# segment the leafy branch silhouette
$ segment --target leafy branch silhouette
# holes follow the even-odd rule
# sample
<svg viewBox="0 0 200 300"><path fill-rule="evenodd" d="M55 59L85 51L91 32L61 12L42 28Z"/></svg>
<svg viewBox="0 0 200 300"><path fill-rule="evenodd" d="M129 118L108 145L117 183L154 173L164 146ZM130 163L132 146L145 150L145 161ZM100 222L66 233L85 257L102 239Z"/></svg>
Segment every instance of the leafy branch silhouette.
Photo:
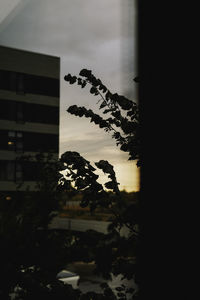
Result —
<svg viewBox="0 0 200 300"><path fill-rule="evenodd" d="M108 227L108 234L103 237L92 236L96 241L96 245L95 249L89 247L90 242L88 241L88 251L95 262L96 266L96 272L102 274L105 278L109 278L111 272L116 275L123 274L124 278L130 279L133 278L137 268L134 259L137 252L138 242L140 235L138 227L139 219L138 206L138 202L127 203L119 189L119 186L113 166L107 160L101 160L94 163L95 167L77 152L67 151L61 155L60 162L61 171L65 170L65 174L60 178L59 189L73 189L78 193L82 194L81 206L85 207L89 206L91 211L95 211L96 208L100 207L108 209L112 215L112 220ZM136 160L138 167L141 166L140 147L140 138L139 109L137 103L123 96L116 93L112 93L102 82L93 75L91 70L82 69L77 77L70 74L64 76L64 80L71 84L76 84L82 88L89 86L91 95L99 96L98 102L100 115L91 110L82 106L72 105L67 108L67 112L75 116L81 117L85 117L108 133L112 133L112 138L116 140L116 144L123 151L128 153L128 160ZM127 299L125 294L132 293L132 299L136 299L138 293L131 289L127 289L122 285L116 289L120 299ZM98 182L99 175L94 173L98 169L108 176L108 180L103 185ZM128 236L120 236L120 230L125 227L128 231ZM140 82L137 76L133 81ZM83 240L84 248L87 243ZM112 193L107 193L108 189Z"/></svg>
<svg viewBox="0 0 200 300"><path fill-rule="evenodd" d="M95 96L100 96L100 100L98 101L99 107L103 114L110 117L104 119L99 115L95 113L90 109L86 109L85 107L80 107L76 105L70 106L66 111L75 116L90 118L92 120L89 122L93 122L101 128L102 128L107 132L112 132L112 136L116 141L116 145L119 146L122 151L128 152L129 156L129 160L137 160L137 166L141 166L140 153L139 123L139 112L138 105L134 101L130 100L123 96L116 93L113 94L103 83L92 74L91 70L82 69L79 74L82 77L72 76L70 73L63 78L70 84L78 83L76 84L84 88L88 85L90 85L90 93Z"/></svg>

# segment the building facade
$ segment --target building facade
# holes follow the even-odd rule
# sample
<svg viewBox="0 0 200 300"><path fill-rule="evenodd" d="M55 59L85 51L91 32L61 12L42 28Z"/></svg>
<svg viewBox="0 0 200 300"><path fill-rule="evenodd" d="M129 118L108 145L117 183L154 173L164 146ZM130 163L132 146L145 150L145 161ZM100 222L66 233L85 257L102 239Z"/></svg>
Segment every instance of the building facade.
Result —
<svg viewBox="0 0 200 300"><path fill-rule="evenodd" d="M22 162L19 158L25 155L33 156L37 153L53 153L54 157L58 159L59 147L59 118L60 70L60 58L22 50L0 46L0 193L4 193L9 201L17 187L19 182L25 182L21 187L21 191L24 191L28 186L30 190L34 190L36 177L35 168L35 163L30 161Z"/></svg>

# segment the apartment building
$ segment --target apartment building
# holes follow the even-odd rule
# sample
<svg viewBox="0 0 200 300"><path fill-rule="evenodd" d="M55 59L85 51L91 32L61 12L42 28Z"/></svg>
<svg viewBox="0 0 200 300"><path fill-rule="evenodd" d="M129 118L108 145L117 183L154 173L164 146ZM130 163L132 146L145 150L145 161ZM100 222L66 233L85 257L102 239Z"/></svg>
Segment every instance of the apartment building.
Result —
<svg viewBox="0 0 200 300"><path fill-rule="evenodd" d="M35 186L36 174L35 169L36 163L31 161L23 162L19 159L22 155L34 155L40 152L47 153L52 152L54 157L58 157L59 149L59 101L60 83L59 79L60 75L60 58L58 57L41 54L17 49L0 46L0 192L6 195L8 201L16 191L19 182L25 182L21 187L21 191L25 191L28 185L30 190L34 190Z"/></svg>

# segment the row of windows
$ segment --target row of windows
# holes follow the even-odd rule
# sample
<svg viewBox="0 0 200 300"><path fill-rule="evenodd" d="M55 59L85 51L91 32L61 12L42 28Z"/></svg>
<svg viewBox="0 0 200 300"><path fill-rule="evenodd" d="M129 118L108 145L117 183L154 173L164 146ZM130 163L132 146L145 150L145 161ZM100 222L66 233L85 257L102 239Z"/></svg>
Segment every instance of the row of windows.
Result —
<svg viewBox="0 0 200 300"><path fill-rule="evenodd" d="M9 100L0 99L0 119L8 120L12 120L18 122L32 122L50 124L54 124L59 125L59 107L49 106L37 104L28 103Z"/></svg>
<svg viewBox="0 0 200 300"><path fill-rule="evenodd" d="M27 161L22 162L18 161L17 161L0 160L0 181L13 181L17 182L26 181L36 181L39 176L40 169L38 164L33 162Z"/></svg>
<svg viewBox="0 0 200 300"><path fill-rule="evenodd" d="M35 133L29 132L22 132L12 131L0 130L0 149L2 150L6 150L15 151L21 153L28 151L37 152L41 152L39 151L46 152L53 152L58 153L59 137L58 135L54 134Z"/></svg>
<svg viewBox="0 0 200 300"><path fill-rule="evenodd" d="M45 95L55 97L59 97L59 80L57 79L40 76L10 71L4 70L0 70L0 89L2 89L14 91L17 93L22 93L20 94L29 93L34 94Z"/></svg>

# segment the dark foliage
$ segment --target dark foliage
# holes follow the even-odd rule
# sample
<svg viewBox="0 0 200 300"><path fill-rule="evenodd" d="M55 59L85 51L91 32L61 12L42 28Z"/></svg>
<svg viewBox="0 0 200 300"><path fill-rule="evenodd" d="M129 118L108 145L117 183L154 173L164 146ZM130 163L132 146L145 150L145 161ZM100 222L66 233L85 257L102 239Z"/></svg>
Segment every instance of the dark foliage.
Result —
<svg viewBox="0 0 200 300"><path fill-rule="evenodd" d="M103 118L97 114L94 113L91 109L87 109L84 107L79 107L76 105L71 106L66 110L70 113L76 116L90 118L90 122L93 122L101 128L103 128L107 132L112 132L112 137L116 140L116 144L119 145L122 151L128 152L129 156L129 160L136 160L139 167L141 163L140 152L139 124L139 112L137 104L123 96L116 93L111 93L103 83L92 74L91 70L84 69L78 74L82 77L71 76L71 74L66 75L64 79L71 84L77 83L79 85L83 88L88 85L92 86L91 87L89 92L95 96L100 96L99 105L99 109L102 110L103 114L110 116L107 118ZM135 81L138 82L138 78L136 76Z"/></svg>
<svg viewBox="0 0 200 300"><path fill-rule="evenodd" d="M0 299L10 299L10 295L15 292L15 300L30 300L38 298L52 300L73 299L77 300L102 299L116 299L116 296L105 282L102 286L102 293L89 292L84 294L68 285L64 284L56 279L57 272L69 263L77 261L90 262L95 262L95 273L101 275L106 279L110 279L111 273L115 275L121 274L128 279L134 278L137 268L137 254L140 234L138 230L138 201L128 202L124 193L119 191L117 180L113 166L106 160L97 161L94 166L77 152L68 151L62 154L59 160L55 161L51 155L46 156L41 153L34 157L22 157L23 160L36 160L38 165L36 191L31 194L29 190L24 194L20 194L20 184L14 197L9 202L2 194L0 204L0 273L1 277L0 288ZM90 84L90 93L101 98L99 110L110 117L105 119L92 111L75 105L69 107L67 111L76 116L88 118L106 132L110 132L121 150L127 152L129 160L137 160L138 167L140 165L139 118L137 104L123 96L112 94L102 82L94 76L90 70L82 69L78 77L67 74L64 79L71 84L76 83L83 88ZM91 213L100 207L108 209L113 217L108 229L108 234L99 233L93 230L75 234L70 231L49 229L49 225L52 219L58 213L60 194L64 191L71 195L82 194L81 207L90 207ZM127 299L127 294L132 294L132 299L137 299L137 294L133 289L129 289L123 285L116 288L118 299ZM94 174L97 168L107 175L108 179L103 185L98 182L98 175ZM60 171L66 171L64 176ZM121 234L124 229L125 235Z"/></svg>
<svg viewBox="0 0 200 300"><path fill-rule="evenodd" d="M1 278L0 287L0 295L1 299L10 299L10 295L15 292L16 299L34 299L41 296L45 299L66 299L66 293L69 293L71 299L79 299L77 292L70 287L64 285L55 278L57 274L70 259L70 249L72 241L72 233L61 230L49 230L48 226L58 210L58 204L59 192L57 189L57 182L60 175L58 172L58 162L53 159L51 155L45 156L41 153L33 157L21 157L21 160L36 160L38 169L36 184L36 191L31 193L28 189L24 194L18 190L9 202L3 195L1 195L0 208L0 271Z"/></svg>
<svg viewBox="0 0 200 300"><path fill-rule="evenodd" d="M76 245L86 248L89 255L86 255L87 259L95 260L96 268L95 272L102 275L106 278L110 278L111 271L114 275L123 274L124 278L130 279L135 278L135 274L137 269L137 255L139 244L140 234L138 230L139 214L138 201L134 202L129 202L125 201L123 194L119 191L117 179L113 167L108 161L102 160L95 162L95 168L77 152L66 151L61 157L62 169L66 168L66 174L60 180L60 186L64 186L67 181L70 186L73 186L74 190L82 194L81 207L89 206L92 212L99 207L108 208L114 217L108 228L109 234L100 236L96 232L89 238L85 236ZM82 87L90 86L90 93L95 96L99 95L101 99L98 101L100 110L103 110L103 114L110 116L105 119L91 110L84 107L80 107L73 105L68 108L67 112L76 116L90 118L90 122L93 122L101 128L108 132L112 133L112 137L116 140L117 147L119 145L121 150L127 152L129 156L128 160L136 160L139 167L141 164L140 152L139 125L139 113L137 104L123 96L111 93L103 83L92 74L91 70L84 69L79 72L80 77L66 75L64 79L71 84L76 83ZM103 184L98 183L98 177L95 173L96 168L100 169L108 176L109 180ZM138 297L134 290L128 290L124 287L119 291L118 296L122 299L126 299L126 293L133 293L133 297ZM125 229L126 234L122 236L121 231ZM138 82L138 78L135 78L135 82ZM112 192L108 195L107 190Z"/></svg>

